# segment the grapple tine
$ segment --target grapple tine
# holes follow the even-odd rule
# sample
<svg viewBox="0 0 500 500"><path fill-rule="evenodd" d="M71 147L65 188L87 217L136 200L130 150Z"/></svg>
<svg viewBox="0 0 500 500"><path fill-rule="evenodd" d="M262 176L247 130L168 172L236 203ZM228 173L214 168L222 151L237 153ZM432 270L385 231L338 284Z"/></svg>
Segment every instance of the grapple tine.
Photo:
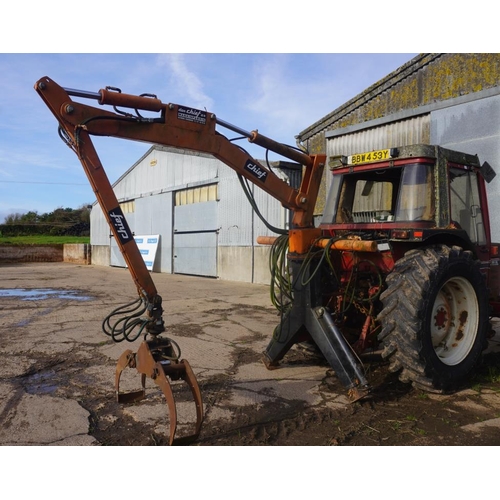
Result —
<svg viewBox="0 0 500 500"><path fill-rule="evenodd" d="M187 360L182 360L178 362L166 365L162 365L163 370L167 376L174 380L182 379L187 383L191 391L196 407L196 412L197 418L194 431L192 434L175 439L170 442L171 445L177 445L186 444L195 440L199 435L203 419L203 407L201 393L194 373L190 365Z"/></svg>
<svg viewBox="0 0 500 500"><path fill-rule="evenodd" d="M196 407L197 420L195 428L195 432L193 436L193 439L197 438L200 432L203 419L203 406L201 392L195 375L188 361L186 360L182 360L181 363L183 363L185 367L185 374L184 379L190 387L194 400Z"/></svg>
<svg viewBox="0 0 500 500"><path fill-rule="evenodd" d="M170 428L169 445L173 445L176 431L177 427L177 413L175 401L170 383L167 378L161 364L157 362L158 375L155 379L155 383L161 388L166 400L169 411L170 423Z"/></svg>
<svg viewBox="0 0 500 500"><path fill-rule="evenodd" d="M134 357L135 357L132 351L130 349L123 352L118 361L116 366L115 377L115 388L118 393L119 388L119 384L120 378L122 372L125 368L130 366Z"/></svg>
<svg viewBox="0 0 500 500"><path fill-rule="evenodd" d="M115 388L117 400L120 403L131 403L139 401L145 397L145 378L143 375L142 384L142 390L125 392L120 393L120 389L119 389L121 374L126 367L135 368L136 364L135 354L130 350L125 350L120 357L117 363L115 374Z"/></svg>

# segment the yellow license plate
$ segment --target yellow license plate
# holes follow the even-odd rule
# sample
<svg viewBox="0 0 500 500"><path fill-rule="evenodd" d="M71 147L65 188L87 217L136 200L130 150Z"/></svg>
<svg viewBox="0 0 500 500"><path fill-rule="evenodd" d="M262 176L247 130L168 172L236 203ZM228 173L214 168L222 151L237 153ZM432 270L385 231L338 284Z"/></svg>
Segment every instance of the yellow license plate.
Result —
<svg viewBox="0 0 500 500"><path fill-rule="evenodd" d="M348 164L356 165L357 164L373 162L385 160L391 158L390 149L385 149L363 153L357 154L352 155L348 157Z"/></svg>

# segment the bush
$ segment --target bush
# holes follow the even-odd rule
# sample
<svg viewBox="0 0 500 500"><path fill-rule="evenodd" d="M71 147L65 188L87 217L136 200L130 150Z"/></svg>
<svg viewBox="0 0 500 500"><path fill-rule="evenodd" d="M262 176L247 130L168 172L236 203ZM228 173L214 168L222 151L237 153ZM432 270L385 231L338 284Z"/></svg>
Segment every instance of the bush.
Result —
<svg viewBox="0 0 500 500"><path fill-rule="evenodd" d="M88 223L81 222L76 224L63 225L39 224L16 224L18 223L4 224L0 225L0 236L8 237L21 236L48 235L55 236L62 236L66 235L75 236L89 236L90 232L90 224Z"/></svg>

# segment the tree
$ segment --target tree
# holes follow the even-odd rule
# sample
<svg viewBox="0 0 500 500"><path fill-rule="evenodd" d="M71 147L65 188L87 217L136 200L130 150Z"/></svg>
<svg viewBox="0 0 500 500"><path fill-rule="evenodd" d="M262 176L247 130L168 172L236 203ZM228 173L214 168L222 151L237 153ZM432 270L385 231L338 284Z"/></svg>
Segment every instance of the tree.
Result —
<svg viewBox="0 0 500 500"><path fill-rule="evenodd" d="M40 214L36 211L30 211L24 214L16 213L10 214L5 217L5 226L17 226L16 231L20 231L24 234L61 234L70 233L74 235L88 233L90 221L90 205L84 204L77 209L58 207L54 211Z"/></svg>

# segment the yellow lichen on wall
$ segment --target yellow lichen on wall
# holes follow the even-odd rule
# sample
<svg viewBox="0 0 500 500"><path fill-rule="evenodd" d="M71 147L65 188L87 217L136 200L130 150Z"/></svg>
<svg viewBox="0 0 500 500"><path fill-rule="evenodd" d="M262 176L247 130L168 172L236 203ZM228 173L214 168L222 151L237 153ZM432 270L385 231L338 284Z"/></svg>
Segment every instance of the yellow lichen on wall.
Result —
<svg viewBox="0 0 500 500"><path fill-rule="evenodd" d="M453 98L473 92L478 92L498 85L500 78L500 54L443 54L436 62L423 69L425 76L423 83L422 104L427 104L436 101L441 101Z"/></svg>
<svg viewBox="0 0 500 500"><path fill-rule="evenodd" d="M500 54L495 53L465 54L425 54L416 58L395 72L373 85L340 108L328 114L329 110L325 110L325 117L299 137L306 142L310 154L322 153L326 152L325 132L360 124L397 113L482 91L500 85ZM323 182L317 205L317 212L320 213L325 201L326 195Z"/></svg>
<svg viewBox="0 0 500 500"><path fill-rule="evenodd" d="M392 87L388 81L385 89L380 91L381 86L375 85L372 92L366 92L359 100L359 104L351 110L345 109L346 113L334 123L328 126L328 130L341 128L361 123L383 117L398 112L480 91L499 85L500 79L500 54L442 54L429 63L417 68L401 81L396 81Z"/></svg>

